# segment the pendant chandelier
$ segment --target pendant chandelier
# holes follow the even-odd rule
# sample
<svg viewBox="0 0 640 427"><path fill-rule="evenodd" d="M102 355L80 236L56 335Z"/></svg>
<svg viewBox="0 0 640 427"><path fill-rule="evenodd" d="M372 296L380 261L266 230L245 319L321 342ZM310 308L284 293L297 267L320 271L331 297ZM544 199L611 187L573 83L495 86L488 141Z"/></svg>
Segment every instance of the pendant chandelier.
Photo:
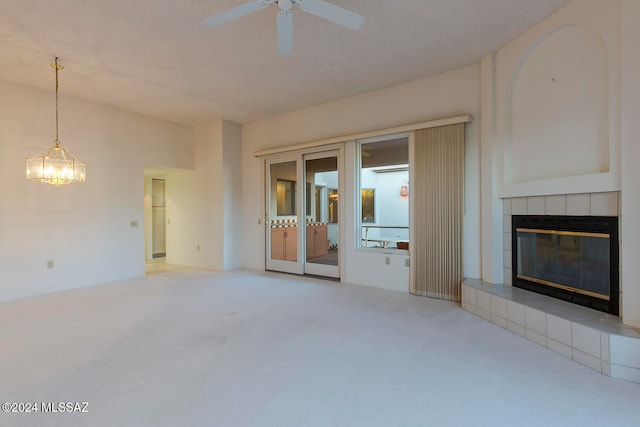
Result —
<svg viewBox="0 0 640 427"><path fill-rule="evenodd" d="M60 145L59 134L58 81L58 72L64 68L58 64L58 59L56 56L55 63L49 64L55 71L55 124L56 124L54 145L49 148L47 153L32 157L26 158L26 179L32 181L38 181L55 186L59 186L74 183L84 183L86 178L85 173L85 163L81 162L68 152Z"/></svg>

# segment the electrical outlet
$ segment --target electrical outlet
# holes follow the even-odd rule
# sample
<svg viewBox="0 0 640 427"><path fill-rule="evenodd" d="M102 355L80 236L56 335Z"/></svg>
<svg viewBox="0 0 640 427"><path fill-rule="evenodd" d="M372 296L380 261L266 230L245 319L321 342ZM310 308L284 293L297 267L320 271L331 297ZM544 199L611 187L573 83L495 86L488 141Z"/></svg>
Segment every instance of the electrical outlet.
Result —
<svg viewBox="0 0 640 427"><path fill-rule="evenodd" d="M406 259L405 260L405 267L410 267L410 259L408 258Z"/></svg>
<svg viewBox="0 0 640 427"><path fill-rule="evenodd" d="M197 251L200 251L200 246L199 243L196 247Z"/></svg>
<svg viewBox="0 0 640 427"><path fill-rule="evenodd" d="M52 260L47 260L46 266L47 264L47 269L50 269L54 268L54 261Z"/></svg>
<svg viewBox="0 0 640 427"><path fill-rule="evenodd" d="M168 225L172 224L171 223L171 221L170 217L167 221Z"/></svg>
<svg viewBox="0 0 640 427"><path fill-rule="evenodd" d="M133 228L137 228L138 226L138 221L134 220L133 219L130 223L130 227Z"/></svg>
<svg viewBox="0 0 640 427"><path fill-rule="evenodd" d="M391 257L387 256L385 258L385 265L390 265L390 258Z"/></svg>

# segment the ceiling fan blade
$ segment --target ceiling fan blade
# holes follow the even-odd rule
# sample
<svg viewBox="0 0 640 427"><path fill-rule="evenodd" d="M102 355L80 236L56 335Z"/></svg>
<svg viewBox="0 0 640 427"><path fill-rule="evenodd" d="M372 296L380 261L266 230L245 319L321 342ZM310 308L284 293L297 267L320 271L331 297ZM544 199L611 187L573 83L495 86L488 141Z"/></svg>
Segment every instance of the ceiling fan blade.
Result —
<svg viewBox="0 0 640 427"><path fill-rule="evenodd" d="M359 29L364 21L364 17L358 14L343 8L321 0L302 0L301 5L302 10L306 12L323 18L352 29Z"/></svg>
<svg viewBox="0 0 640 427"><path fill-rule="evenodd" d="M278 14L277 19L278 45L278 53L282 55L291 53L293 46L293 13L289 10L283 10Z"/></svg>
<svg viewBox="0 0 640 427"><path fill-rule="evenodd" d="M267 0L254 0L250 2L236 7L214 16L208 18L204 21L206 25L213 27L220 25L253 12L267 7L269 3Z"/></svg>

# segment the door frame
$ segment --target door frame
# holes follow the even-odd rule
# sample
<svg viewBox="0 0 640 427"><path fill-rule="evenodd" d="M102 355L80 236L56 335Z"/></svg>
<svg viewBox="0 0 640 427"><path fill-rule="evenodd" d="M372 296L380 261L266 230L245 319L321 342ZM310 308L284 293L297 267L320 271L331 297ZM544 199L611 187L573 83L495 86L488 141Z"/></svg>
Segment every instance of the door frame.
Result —
<svg viewBox="0 0 640 427"><path fill-rule="evenodd" d="M344 172L345 168L344 159L344 143L340 143L301 150L296 150L267 156L263 158L264 175L263 204L264 209L265 253L265 270L297 274L302 275L306 274L339 279L344 276L342 273L344 264L345 252L343 248L339 248L339 257L338 266L323 265L306 262L306 197L305 160L336 156L337 160L338 182L338 195L344 194L345 182ZM272 219L270 214L271 192L271 164L296 161L296 187L297 261L288 261L271 259L271 223ZM344 230L343 225L345 217L345 209L338 208L338 243L343 246L344 238ZM300 223L304 227L299 227Z"/></svg>
<svg viewBox="0 0 640 427"><path fill-rule="evenodd" d="M264 219L265 239L265 269L270 270L289 273L304 275L303 264L301 261L301 245L305 243L297 227L301 222L302 212L301 208L303 201L304 185L298 184L304 181L302 173L302 155L285 154L270 158L265 159L265 172L264 177L265 181L264 192L265 205L264 203L265 215ZM295 211L297 236L296 234L296 261L290 261L275 259L271 258L272 237L271 226L272 222L275 218L271 217L271 194L272 190L271 181L271 166L277 164L286 163L294 161L296 168L295 174L297 183L296 188L296 204Z"/></svg>

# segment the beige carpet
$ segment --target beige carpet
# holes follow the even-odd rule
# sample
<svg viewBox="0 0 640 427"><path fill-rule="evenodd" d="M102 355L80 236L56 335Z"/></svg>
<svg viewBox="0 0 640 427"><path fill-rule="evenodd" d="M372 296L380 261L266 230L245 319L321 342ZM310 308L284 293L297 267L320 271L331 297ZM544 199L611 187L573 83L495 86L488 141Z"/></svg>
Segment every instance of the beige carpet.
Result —
<svg viewBox="0 0 640 427"><path fill-rule="evenodd" d="M88 413L0 413L1 426L478 426L636 426L640 425L640 385L610 379L461 310L456 304L394 292L285 275L249 272L216 273L195 269L182 269L127 281L0 304L0 402L89 402Z"/></svg>

